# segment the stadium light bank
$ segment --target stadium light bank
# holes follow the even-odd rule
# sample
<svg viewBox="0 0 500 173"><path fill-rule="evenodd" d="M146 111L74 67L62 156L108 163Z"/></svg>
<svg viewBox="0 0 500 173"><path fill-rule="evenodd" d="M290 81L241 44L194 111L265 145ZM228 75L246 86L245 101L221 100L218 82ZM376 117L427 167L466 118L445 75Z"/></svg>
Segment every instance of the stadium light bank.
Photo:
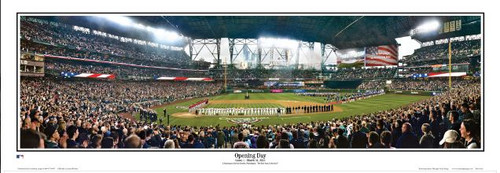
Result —
<svg viewBox="0 0 500 173"><path fill-rule="evenodd" d="M151 27L150 26L146 26L142 24L134 22L133 20L127 17L121 16L98 16L112 22L116 23L122 26L129 27L133 27L133 28L153 33L157 39L163 40L166 41L176 41L182 38L184 37L180 34L174 31L168 31L164 29Z"/></svg>
<svg viewBox="0 0 500 173"><path fill-rule="evenodd" d="M433 21L428 21L420 25L414 29L413 28L410 32L411 37L412 36L416 34L425 33L433 32L438 30L440 26L440 22L436 20L431 20Z"/></svg>

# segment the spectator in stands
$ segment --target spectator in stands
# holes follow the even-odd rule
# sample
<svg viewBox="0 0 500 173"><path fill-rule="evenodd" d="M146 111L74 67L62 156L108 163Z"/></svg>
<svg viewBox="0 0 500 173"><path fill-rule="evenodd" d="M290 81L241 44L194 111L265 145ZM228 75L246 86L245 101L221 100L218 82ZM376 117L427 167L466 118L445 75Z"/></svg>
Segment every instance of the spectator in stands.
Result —
<svg viewBox="0 0 500 173"><path fill-rule="evenodd" d="M86 133L80 133L80 135L79 135L77 143L81 144L79 146L79 148L89 148L89 142L90 144L89 138Z"/></svg>
<svg viewBox="0 0 500 173"><path fill-rule="evenodd" d="M98 149L102 147L102 142L103 136L101 135L96 135L92 137L91 142L90 148L93 148Z"/></svg>
<svg viewBox="0 0 500 173"><path fill-rule="evenodd" d="M207 132L206 137L201 141L203 141L203 145L207 148L215 148L215 138L212 137L212 133L211 132Z"/></svg>
<svg viewBox="0 0 500 173"><path fill-rule="evenodd" d="M421 126L421 130L423 134L423 135L420 139L419 145L420 143L420 148L434 148L437 147L433 145L435 144L434 142L435 138L432 133L431 130L430 124L426 123L425 123Z"/></svg>
<svg viewBox="0 0 500 173"><path fill-rule="evenodd" d="M269 148L269 143L265 136L261 135L257 138L256 144L258 149L259 148Z"/></svg>
<svg viewBox="0 0 500 173"><path fill-rule="evenodd" d="M215 148L224 148L226 143L225 137L225 133L218 128L220 127L217 127L217 147Z"/></svg>
<svg viewBox="0 0 500 173"><path fill-rule="evenodd" d="M44 148L44 140L40 134L40 133L36 131L31 129L26 129L28 130L21 130L20 146L22 148Z"/></svg>
<svg viewBox="0 0 500 173"><path fill-rule="evenodd" d="M430 134L431 134L435 137L433 147L435 147L439 146L438 143L439 139L441 139L443 134L441 133L444 128L440 122L439 121L437 116L438 116L436 111L430 111L430 116L429 114L430 121L429 126L430 124Z"/></svg>
<svg viewBox="0 0 500 173"><path fill-rule="evenodd" d="M59 148L58 143L58 141L60 138L59 134L56 127L52 125L48 125L44 130L45 135L47 136L47 140L45 142L45 147L48 148Z"/></svg>
<svg viewBox="0 0 500 173"><path fill-rule="evenodd" d="M376 126L376 130L377 134L381 134L382 132L387 130L387 128L385 128L385 124L384 120L380 119L378 121L377 119Z"/></svg>
<svg viewBox="0 0 500 173"><path fill-rule="evenodd" d="M476 123L471 119L465 119L462 123L460 128L460 132L463 139L464 137L465 143L464 142L465 146L468 149L474 149L479 148L479 142L477 141L478 137L478 132L479 130Z"/></svg>
<svg viewBox="0 0 500 173"><path fill-rule="evenodd" d="M169 139L165 142L165 143L163 148L170 149L175 149L175 144L173 140Z"/></svg>
<svg viewBox="0 0 500 173"><path fill-rule="evenodd" d="M178 140L179 139L173 139L175 146L176 150L177 149L181 148L179 143Z"/></svg>
<svg viewBox="0 0 500 173"><path fill-rule="evenodd" d="M295 148L304 148L307 146L305 146L306 144L305 143L301 132L296 130L293 130L292 133L293 138L291 142L291 143L294 147ZM300 133L300 137L299 135Z"/></svg>
<svg viewBox="0 0 500 173"><path fill-rule="evenodd" d="M349 142L347 138L342 134L344 134L344 130L339 128L338 130L337 128L337 132L334 132L334 137L331 139L335 139L335 144L336 148L349 148Z"/></svg>
<svg viewBox="0 0 500 173"><path fill-rule="evenodd" d="M245 138L243 134L244 133L238 133L238 141L234 143L233 149L234 148L250 148L248 144L242 140Z"/></svg>
<svg viewBox="0 0 500 173"><path fill-rule="evenodd" d="M455 130L457 132L459 131L460 127L459 117L459 113L456 111L451 111L449 112L448 113L448 114L450 125L448 129L449 130Z"/></svg>
<svg viewBox="0 0 500 173"><path fill-rule="evenodd" d="M187 148L205 148L205 147L202 142L201 142L199 137L196 133L192 133L192 134L188 136L188 146ZM192 138L190 137L189 136L192 136Z"/></svg>
<svg viewBox="0 0 500 173"><path fill-rule="evenodd" d="M313 138L311 138L308 143L308 148L319 148L317 140L316 140Z"/></svg>
<svg viewBox="0 0 500 173"><path fill-rule="evenodd" d="M79 143L76 143L76 138L77 138L79 134L78 129L76 126L72 125L73 126L69 126L67 131L69 139L67 141L67 148L78 148Z"/></svg>
<svg viewBox="0 0 500 173"><path fill-rule="evenodd" d="M448 130L444 135L443 139L438 143L444 148L464 148L464 145L458 140L459 136L458 132L454 130Z"/></svg>
<svg viewBox="0 0 500 173"><path fill-rule="evenodd" d="M102 144L101 142L102 147L100 148L113 148L114 144L112 143L114 142L112 137L104 137L106 138L102 139Z"/></svg>
<svg viewBox="0 0 500 173"><path fill-rule="evenodd" d="M392 123L392 130L391 134L392 138L392 147L396 147L396 144L400 137L401 137L402 133L402 127L401 127L403 123L402 122L401 120L397 120Z"/></svg>
<svg viewBox="0 0 500 173"><path fill-rule="evenodd" d="M352 149L353 148L366 148L367 143L368 143L367 139L367 135L359 130L359 126L358 124L354 124L353 129L354 133L352 134L350 144Z"/></svg>
<svg viewBox="0 0 500 173"><path fill-rule="evenodd" d="M390 131L383 131L380 136L381 143L383 144L384 148L393 148L391 144L392 140L392 135Z"/></svg>
<svg viewBox="0 0 500 173"><path fill-rule="evenodd" d="M289 137L288 133L284 132L282 132L281 137L278 144L275 148L289 148L293 149L294 147L289 141Z"/></svg>
<svg viewBox="0 0 500 173"><path fill-rule="evenodd" d="M398 140L396 146L396 148L419 148L419 145L417 137L412 131L413 129L411 124L407 122L408 123L404 123L402 127L402 134L400 138Z"/></svg>
<svg viewBox="0 0 500 173"><path fill-rule="evenodd" d="M369 138L368 142L369 146L368 148L384 148L384 145L380 143L380 138L377 132L373 131L372 130L369 134Z"/></svg>
<svg viewBox="0 0 500 173"><path fill-rule="evenodd" d="M368 125L366 121L362 121L361 123L361 127L360 131L367 134L368 133L370 132L370 128L369 130Z"/></svg>
<svg viewBox="0 0 500 173"><path fill-rule="evenodd" d="M474 117L472 113L469 109L469 105L467 103L463 103L460 108L460 112L459 121L463 121L465 119L473 119Z"/></svg>
<svg viewBox="0 0 500 173"><path fill-rule="evenodd" d="M282 139L279 141L279 145L275 148L283 148L281 149L287 148L291 148L292 145L290 144L288 140L284 139Z"/></svg>

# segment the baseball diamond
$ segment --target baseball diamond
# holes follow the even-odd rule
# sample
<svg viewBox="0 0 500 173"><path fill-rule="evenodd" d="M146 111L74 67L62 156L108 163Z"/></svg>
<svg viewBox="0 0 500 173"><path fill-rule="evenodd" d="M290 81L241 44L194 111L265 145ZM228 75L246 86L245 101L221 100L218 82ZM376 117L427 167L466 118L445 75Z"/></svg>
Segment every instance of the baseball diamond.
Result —
<svg viewBox="0 0 500 173"><path fill-rule="evenodd" d="M266 119L249 124L258 125L264 125L290 123L305 121L324 120L330 120L333 118L340 118L364 114L396 108L431 97L429 96L424 96L389 94L385 94L360 100L338 104L334 104L334 112L324 112L305 114L306 113L292 114L287 114L279 116L248 116L236 115L227 117L237 117L244 118L253 117L258 118L266 117ZM209 108L259 108L280 107L314 105L320 105L325 104L324 98L302 96L291 93L253 93L251 100L244 100L244 94L227 94L211 97L207 106ZM170 118L170 125L206 126L214 125L228 126L232 126L237 124L220 119L216 116L198 116L193 113L189 113L187 109L179 109L178 106L189 106L205 98L200 98L187 101L170 104L163 106L157 106L153 108L161 115L162 109L167 109L172 116ZM160 115L162 122L166 123L166 118Z"/></svg>

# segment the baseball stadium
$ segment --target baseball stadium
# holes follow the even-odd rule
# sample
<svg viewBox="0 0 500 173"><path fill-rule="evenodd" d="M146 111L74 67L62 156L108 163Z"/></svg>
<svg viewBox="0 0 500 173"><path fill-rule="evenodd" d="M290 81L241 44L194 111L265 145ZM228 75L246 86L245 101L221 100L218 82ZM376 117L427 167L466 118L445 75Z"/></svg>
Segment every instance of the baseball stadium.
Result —
<svg viewBox="0 0 500 173"><path fill-rule="evenodd" d="M444 150L449 149L482 150L482 64L483 38L481 14L424 16L400 15L271 15L240 16L232 15L185 16L171 14L142 16L134 15L103 14L66 16L18 15L19 89L18 125L20 149L175 149L180 151L190 149L331 149L429 149Z"/></svg>

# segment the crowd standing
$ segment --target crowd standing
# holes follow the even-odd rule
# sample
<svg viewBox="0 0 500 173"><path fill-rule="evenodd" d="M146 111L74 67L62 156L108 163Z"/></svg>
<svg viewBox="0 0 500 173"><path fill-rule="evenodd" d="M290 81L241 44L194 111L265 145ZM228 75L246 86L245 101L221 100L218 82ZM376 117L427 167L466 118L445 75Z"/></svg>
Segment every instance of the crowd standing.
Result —
<svg viewBox="0 0 500 173"><path fill-rule="evenodd" d="M388 148L475 148L480 147L480 130L479 123L481 119L480 102L480 85L476 83L465 83L441 94L400 108L327 121L318 121L281 125L257 126L247 125L227 127L213 126L192 127L188 126L168 126L146 121L131 121L116 114L120 108L130 106L125 100L133 102L145 99L158 99L154 96L164 96L171 92L178 98L185 98L192 90L208 95L216 93L205 93L210 86L202 84L169 84L153 83L149 85L128 83L92 82L86 81L62 82L46 80L22 80L21 109L21 148L45 147L50 148L233 148L375 148L379 147ZM169 90L159 89L158 84L164 88L173 88ZM182 92L185 87L190 87Z"/></svg>

